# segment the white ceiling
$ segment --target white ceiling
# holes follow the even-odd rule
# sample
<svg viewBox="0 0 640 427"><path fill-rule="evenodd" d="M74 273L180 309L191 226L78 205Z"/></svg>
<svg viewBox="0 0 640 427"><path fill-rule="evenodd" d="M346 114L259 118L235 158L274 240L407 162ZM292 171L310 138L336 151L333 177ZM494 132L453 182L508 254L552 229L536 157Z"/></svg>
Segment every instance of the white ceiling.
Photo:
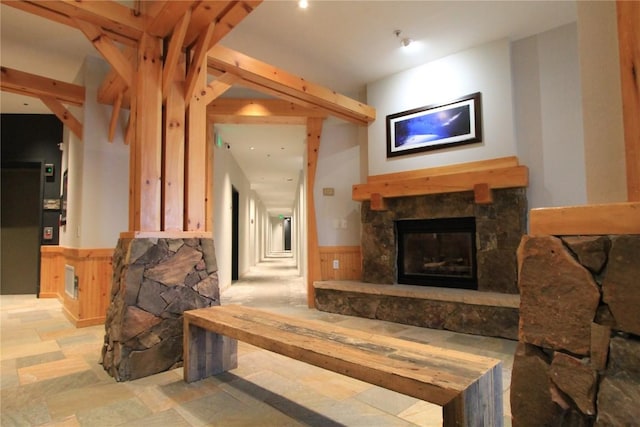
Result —
<svg viewBox="0 0 640 427"><path fill-rule="evenodd" d="M364 100L365 85L389 75L483 43L502 38L516 40L576 21L576 6L574 1L334 1L309 0L309 9L299 9L294 0L283 1L265 0L223 40L222 44L351 97ZM300 126L219 125L218 129L226 142L231 146L231 152L265 205L275 214L291 208L298 177L302 166L305 132ZM70 82L74 79L85 55L99 55L79 31L36 17L2 4L0 11L0 65ZM0 106L1 113L50 113L38 100L2 92ZM402 36L415 40L415 50L410 53L401 49L394 30L402 30ZM247 92L234 89L230 95L238 96Z"/></svg>

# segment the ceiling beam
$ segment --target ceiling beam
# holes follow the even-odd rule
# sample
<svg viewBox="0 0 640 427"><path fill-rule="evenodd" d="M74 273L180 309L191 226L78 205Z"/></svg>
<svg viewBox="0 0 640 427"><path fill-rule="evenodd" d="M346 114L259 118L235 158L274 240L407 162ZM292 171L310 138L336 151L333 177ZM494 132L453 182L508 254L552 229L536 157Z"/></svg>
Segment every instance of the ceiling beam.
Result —
<svg viewBox="0 0 640 427"><path fill-rule="evenodd" d="M180 1L166 1L156 1L147 5L147 12L150 17L146 31L150 34L157 37L164 38L171 34L178 23L182 18L186 12L190 11L193 6L196 2L184 0Z"/></svg>
<svg viewBox="0 0 640 427"><path fill-rule="evenodd" d="M287 101L275 99L236 99L222 98L213 101L208 105L207 112L207 117L209 121L217 124L285 124L306 125L308 117L324 119L327 117L327 113L314 109L305 108Z"/></svg>
<svg viewBox="0 0 640 427"><path fill-rule="evenodd" d="M57 118L75 134L79 140L83 140L83 126L63 104L57 99L53 97L52 96L40 96L41 101L57 116Z"/></svg>
<svg viewBox="0 0 640 427"><path fill-rule="evenodd" d="M98 26L113 40L126 45L135 46L140 38L144 29L147 17L135 10L114 1L88 1L58 0L40 1L2 0L2 3L62 24L76 28L78 21L86 22Z"/></svg>
<svg viewBox="0 0 640 427"><path fill-rule="evenodd" d="M312 83L278 68L217 44L209 50L208 59L208 66L211 73L215 75L221 72L227 72L235 75L259 90L267 92L278 97L307 106L316 106L332 115L360 125L367 125L375 119L375 108L337 93L322 86Z"/></svg>
<svg viewBox="0 0 640 427"><path fill-rule="evenodd" d="M16 70L5 67L0 68L1 73L0 86L3 91L7 91L27 96L39 98L43 96L57 99L59 102L76 106L83 106L85 97L85 88L81 86Z"/></svg>
<svg viewBox="0 0 640 427"><path fill-rule="evenodd" d="M209 49L218 43L259 5L261 4L263 0L253 0L251 1L242 1L234 2L218 20L213 36L210 42Z"/></svg>
<svg viewBox="0 0 640 427"><path fill-rule="evenodd" d="M106 34L102 32L101 28L84 21L76 20L76 25L85 35L98 51L124 81L127 86L131 87L133 83L134 69L131 63L112 40Z"/></svg>

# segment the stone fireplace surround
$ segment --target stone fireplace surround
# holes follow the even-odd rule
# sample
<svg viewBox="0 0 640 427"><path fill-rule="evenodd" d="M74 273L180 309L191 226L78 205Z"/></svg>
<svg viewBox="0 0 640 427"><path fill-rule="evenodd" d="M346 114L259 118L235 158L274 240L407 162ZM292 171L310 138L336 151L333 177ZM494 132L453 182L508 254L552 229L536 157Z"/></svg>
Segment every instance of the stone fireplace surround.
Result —
<svg viewBox="0 0 640 427"><path fill-rule="evenodd" d="M386 202L386 210L372 210L370 201L363 201L361 210L362 226L362 282L319 282L315 284L316 306L319 310L439 329L444 329L473 334L517 339L519 296L518 298L516 252L521 239L525 233L527 208L525 188L493 189L493 202L489 204L476 204L473 191L390 198ZM396 244L394 221L402 219L431 219L453 217L476 217L476 230L478 291L420 286L397 285Z"/></svg>

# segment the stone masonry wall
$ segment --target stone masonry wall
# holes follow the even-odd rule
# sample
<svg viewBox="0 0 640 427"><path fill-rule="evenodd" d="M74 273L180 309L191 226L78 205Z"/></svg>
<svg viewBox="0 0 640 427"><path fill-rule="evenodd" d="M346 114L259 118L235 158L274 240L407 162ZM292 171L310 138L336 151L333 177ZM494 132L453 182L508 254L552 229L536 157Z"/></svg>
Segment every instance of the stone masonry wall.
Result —
<svg viewBox="0 0 640 427"><path fill-rule="evenodd" d="M521 297L519 335L519 342L513 365L511 389L511 407L514 426L625 426L636 425L640 419L640 303L640 235L619 235L615 236L562 236L524 237L518 250L519 284Z"/></svg>
<svg viewBox="0 0 640 427"><path fill-rule="evenodd" d="M219 291L216 261L213 240L205 238L174 239L156 238L137 238L133 239L120 239L113 258L113 268L114 272L110 303L105 324L106 331L101 363L106 371L118 381L132 380L181 366L182 361L183 324L182 313L187 310L219 305Z"/></svg>

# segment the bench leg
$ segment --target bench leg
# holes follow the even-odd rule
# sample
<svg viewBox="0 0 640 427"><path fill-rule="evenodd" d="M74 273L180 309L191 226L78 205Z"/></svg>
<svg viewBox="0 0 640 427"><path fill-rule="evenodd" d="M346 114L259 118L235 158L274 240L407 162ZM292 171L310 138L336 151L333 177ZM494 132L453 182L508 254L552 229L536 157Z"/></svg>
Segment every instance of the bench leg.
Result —
<svg viewBox="0 0 640 427"><path fill-rule="evenodd" d="M237 367L237 341L233 339L211 332L189 323L185 318L184 325L183 347L184 379L187 382L192 382L233 369Z"/></svg>
<svg viewBox="0 0 640 427"><path fill-rule="evenodd" d="M488 371L466 390L456 398L443 407L443 427L500 427L504 426L503 411L502 363L498 363L495 367Z"/></svg>

